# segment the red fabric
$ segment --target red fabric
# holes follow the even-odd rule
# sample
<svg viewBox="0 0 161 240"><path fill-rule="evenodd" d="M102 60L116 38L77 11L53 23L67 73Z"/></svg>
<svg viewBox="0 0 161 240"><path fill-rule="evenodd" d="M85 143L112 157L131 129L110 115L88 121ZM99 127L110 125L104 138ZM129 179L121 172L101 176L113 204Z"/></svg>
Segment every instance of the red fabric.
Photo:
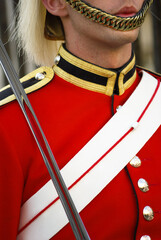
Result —
<svg viewBox="0 0 161 240"><path fill-rule="evenodd" d="M56 75L53 80L47 85L41 89L28 95L32 105L48 140L52 149L59 166L61 168L86 144L111 117L111 97L83 89L66 82ZM20 212L20 206L42 187L50 178L37 147L21 112L15 100L6 106L3 106L0 111L0 157L1 161L0 174L1 179L0 186L0 235L2 239L16 239L18 225ZM118 175L80 214L92 240L103 239L121 240L125 239L129 240L133 239L136 220L136 203L130 182L124 169ZM139 201L140 217L137 238L138 240L142 235L149 234L153 240L161 239L161 231L158 229L161 224L161 204L161 180L159 172L161 165L161 130L159 129L150 140L138 154L143 161L142 166L136 169L128 165L129 171L136 190ZM140 79L139 74L134 84L121 96L114 96L114 108L124 103L136 87ZM51 239L75 239L69 224ZM153 221L149 222L143 219L142 212L142 208L147 205L151 205L155 212L155 217ZM137 186L137 180L143 176L150 184L150 191L147 193L142 193Z"/></svg>

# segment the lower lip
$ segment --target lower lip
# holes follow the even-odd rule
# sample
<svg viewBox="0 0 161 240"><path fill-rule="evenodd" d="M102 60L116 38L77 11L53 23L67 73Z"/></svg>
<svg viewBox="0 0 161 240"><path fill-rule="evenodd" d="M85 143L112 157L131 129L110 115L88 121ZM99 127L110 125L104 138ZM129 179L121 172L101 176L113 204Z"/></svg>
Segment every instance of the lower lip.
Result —
<svg viewBox="0 0 161 240"><path fill-rule="evenodd" d="M136 13L119 13L121 14L117 14L117 16L122 17L132 17L136 15Z"/></svg>

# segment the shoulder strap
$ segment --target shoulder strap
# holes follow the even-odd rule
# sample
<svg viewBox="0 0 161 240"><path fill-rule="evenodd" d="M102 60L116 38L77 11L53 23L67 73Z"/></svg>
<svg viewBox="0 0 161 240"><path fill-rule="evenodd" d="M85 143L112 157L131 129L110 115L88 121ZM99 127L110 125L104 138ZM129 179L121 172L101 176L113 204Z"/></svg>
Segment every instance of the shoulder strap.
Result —
<svg viewBox="0 0 161 240"><path fill-rule="evenodd" d="M23 86L25 91L27 94L35 91L41 88L51 81L53 79L54 73L53 69L49 67L41 67L28 74L22 78L20 80ZM1 89L0 90L0 106L2 106L16 99L9 84Z"/></svg>

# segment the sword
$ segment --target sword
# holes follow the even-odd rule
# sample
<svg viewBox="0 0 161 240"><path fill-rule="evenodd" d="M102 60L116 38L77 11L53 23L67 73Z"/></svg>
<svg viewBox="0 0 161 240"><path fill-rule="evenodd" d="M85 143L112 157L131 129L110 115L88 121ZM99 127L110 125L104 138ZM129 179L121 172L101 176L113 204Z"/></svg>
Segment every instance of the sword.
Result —
<svg viewBox="0 0 161 240"><path fill-rule="evenodd" d="M51 178L60 199L65 211L72 229L75 236L76 240L90 240L90 238L79 214L72 199L65 183L61 174L58 166L51 149L41 127L32 107L26 94L14 68L9 57L5 48L0 38L0 62L9 83L16 98L21 109L28 124L36 142L43 159Z"/></svg>

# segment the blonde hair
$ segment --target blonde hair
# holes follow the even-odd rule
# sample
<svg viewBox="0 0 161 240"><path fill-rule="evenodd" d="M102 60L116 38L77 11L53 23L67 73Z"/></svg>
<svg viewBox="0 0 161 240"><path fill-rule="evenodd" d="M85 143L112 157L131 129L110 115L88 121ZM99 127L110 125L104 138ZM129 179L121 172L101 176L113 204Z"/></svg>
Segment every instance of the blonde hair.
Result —
<svg viewBox="0 0 161 240"><path fill-rule="evenodd" d="M46 10L44 6L41 1L42 0L19 0L18 9L18 13L17 22L16 37L18 40L18 44L19 48L23 50L27 55L30 61L34 61L37 65L41 65L52 66L59 47L61 43L61 41L53 41L45 38L44 33L45 22L46 16Z"/></svg>

